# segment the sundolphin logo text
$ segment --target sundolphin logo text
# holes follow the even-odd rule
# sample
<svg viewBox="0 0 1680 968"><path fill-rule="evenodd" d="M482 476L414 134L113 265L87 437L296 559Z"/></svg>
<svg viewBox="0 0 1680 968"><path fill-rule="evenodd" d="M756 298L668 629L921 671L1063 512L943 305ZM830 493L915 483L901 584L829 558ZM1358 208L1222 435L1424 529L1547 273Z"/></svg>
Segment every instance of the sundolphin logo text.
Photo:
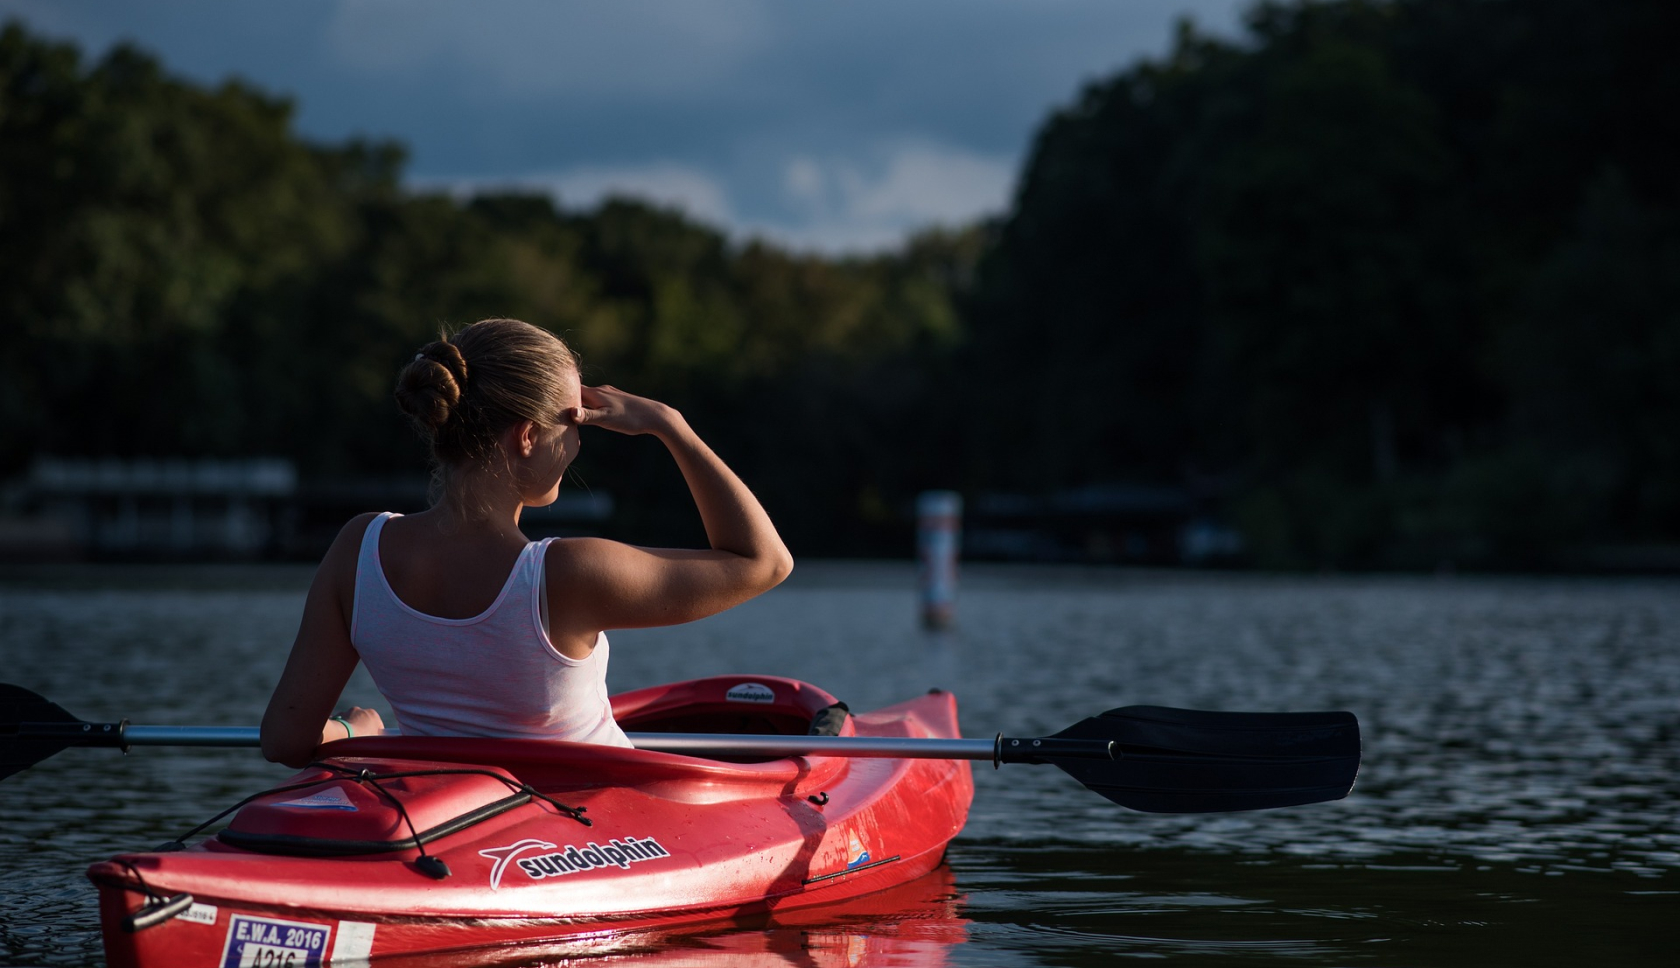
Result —
<svg viewBox="0 0 1680 968"><path fill-rule="evenodd" d="M550 850L556 846L552 843L535 839L524 839L515 844L503 847L481 850L480 855L494 860L490 881L492 890L499 890L499 883L508 864L520 854L539 849Z"/></svg>
<svg viewBox="0 0 1680 968"><path fill-rule="evenodd" d="M615 839L603 846L592 842L583 847L570 845L551 853L518 859L517 864L530 878L539 879L615 866L621 869L628 869L632 863L670 856L668 851L652 838L625 837L621 840Z"/></svg>
<svg viewBox="0 0 1680 968"><path fill-rule="evenodd" d="M726 700L733 702L743 702L759 704L769 704L775 702L775 692L769 687L759 682L744 682L731 687L726 693Z"/></svg>

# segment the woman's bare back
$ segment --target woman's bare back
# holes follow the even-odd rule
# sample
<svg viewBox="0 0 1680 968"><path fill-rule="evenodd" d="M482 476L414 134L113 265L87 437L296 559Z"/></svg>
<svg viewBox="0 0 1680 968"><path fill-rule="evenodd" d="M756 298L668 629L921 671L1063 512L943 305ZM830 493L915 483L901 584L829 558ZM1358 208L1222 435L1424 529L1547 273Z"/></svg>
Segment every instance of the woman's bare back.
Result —
<svg viewBox="0 0 1680 968"><path fill-rule="evenodd" d="M424 614L447 619L469 619L483 614L498 598L527 542L522 534L464 530L458 522L440 521L440 515L431 511L391 519L380 533L379 558L386 581L401 603Z"/></svg>

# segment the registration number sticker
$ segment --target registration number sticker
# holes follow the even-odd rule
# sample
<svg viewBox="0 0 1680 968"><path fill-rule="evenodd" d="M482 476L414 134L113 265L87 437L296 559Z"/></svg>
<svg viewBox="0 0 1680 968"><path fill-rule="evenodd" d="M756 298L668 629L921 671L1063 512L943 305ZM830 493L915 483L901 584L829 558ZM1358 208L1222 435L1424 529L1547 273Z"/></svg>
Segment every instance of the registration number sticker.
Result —
<svg viewBox="0 0 1680 968"><path fill-rule="evenodd" d="M243 915L232 915L220 968L318 968L323 960L331 927L326 924L299 922Z"/></svg>
<svg viewBox="0 0 1680 968"><path fill-rule="evenodd" d="M216 922L218 911L217 906L199 903L194 903L184 912L178 916L181 920L213 926Z"/></svg>

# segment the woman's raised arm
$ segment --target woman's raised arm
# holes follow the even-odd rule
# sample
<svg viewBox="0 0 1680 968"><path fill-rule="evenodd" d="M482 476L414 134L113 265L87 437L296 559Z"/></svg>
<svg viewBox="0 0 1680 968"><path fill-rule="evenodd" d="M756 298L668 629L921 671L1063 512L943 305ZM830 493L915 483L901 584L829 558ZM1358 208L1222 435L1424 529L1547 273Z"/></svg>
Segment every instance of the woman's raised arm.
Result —
<svg viewBox="0 0 1680 968"><path fill-rule="evenodd" d="M576 539L551 545L547 565L553 629L563 634L607 629L679 624L722 611L775 587L792 571L793 560L765 510L748 488L694 432L679 412L661 403L605 386L582 388L582 405L570 415L579 426L594 426L628 435L649 434L661 439L681 470L700 515L710 547L705 550L641 548L603 539Z"/></svg>

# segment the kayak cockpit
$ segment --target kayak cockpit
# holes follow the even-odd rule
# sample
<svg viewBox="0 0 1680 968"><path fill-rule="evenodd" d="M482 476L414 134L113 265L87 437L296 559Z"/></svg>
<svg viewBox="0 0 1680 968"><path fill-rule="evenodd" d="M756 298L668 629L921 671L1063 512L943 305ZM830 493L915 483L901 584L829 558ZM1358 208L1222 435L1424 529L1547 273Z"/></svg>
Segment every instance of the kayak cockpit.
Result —
<svg viewBox="0 0 1680 968"><path fill-rule="evenodd" d="M805 682L779 677L722 676L657 686L612 696L613 716L627 732L716 733L771 735L855 735L844 705L826 691Z"/></svg>
<svg viewBox="0 0 1680 968"><path fill-rule="evenodd" d="M319 753L323 758L398 759L494 766L545 793L561 793L610 786L634 786L656 796L692 803L798 792L806 786L831 782L847 770L850 761L836 756L738 756L715 758L560 741L388 735L354 738L327 743ZM651 687L612 696L614 716L627 732L666 733L698 732L767 735L806 735L819 728L826 735L853 736L857 729L833 695L805 682L778 677L722 676Z"/></svg>

